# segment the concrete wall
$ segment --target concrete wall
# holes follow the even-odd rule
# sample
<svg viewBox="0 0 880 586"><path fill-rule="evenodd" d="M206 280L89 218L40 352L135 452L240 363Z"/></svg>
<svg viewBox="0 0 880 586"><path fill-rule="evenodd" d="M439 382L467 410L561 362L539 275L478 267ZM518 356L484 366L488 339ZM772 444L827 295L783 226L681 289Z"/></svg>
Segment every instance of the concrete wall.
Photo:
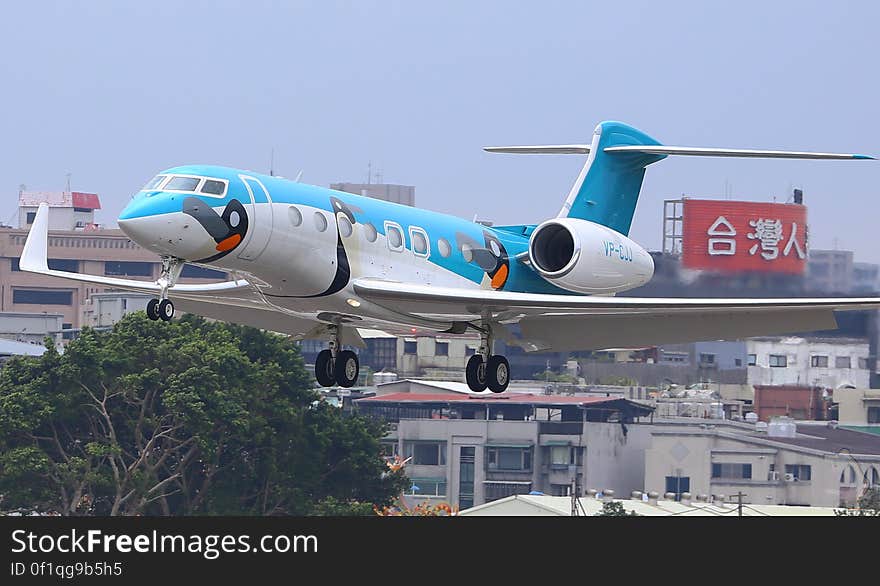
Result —
<svg viewBox="0 0 880 586"><path fill-rule="evenodd" d="M872 415L880 408L880 389L858 389L845 388L833 390L833 401L838 404L838 420L841 425L861 426L880 425L880 422L869 420L868 409L872 407Z"/></svg>
<svg viewBox="0 0 880 586"><path fill-rule="evenodd" d="M759 385L772 385L795 384L821 386L833 388L846 383L862 388L868 388L870 372L868 368L859 368L861 359L867 360L870 354L868 342L845 339L834 340L830 339L812 340L807 338L792 337L775 339L755 338L747 341L747 353L756 355L756 365L748 367L748 384ZM769 362L770 355L783 355L787 357L787 367L770 367ZM828 356L828 367L811 367L811 356ZM836 357L850 357L850 368L836 368Z"/></svg>

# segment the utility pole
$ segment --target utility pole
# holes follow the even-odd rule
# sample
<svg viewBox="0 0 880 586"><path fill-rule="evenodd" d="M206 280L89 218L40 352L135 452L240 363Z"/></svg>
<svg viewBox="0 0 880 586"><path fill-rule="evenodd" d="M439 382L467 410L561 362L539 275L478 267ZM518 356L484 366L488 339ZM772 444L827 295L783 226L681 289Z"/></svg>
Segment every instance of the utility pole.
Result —
<svg viewBox="0 0 880 586"><path fill-rule="evenodd" d="M738 500L738 516L741 517L742 515L742 497L745 496L741 491L737 491L739 492L734 496L737 496Z"/></svg>

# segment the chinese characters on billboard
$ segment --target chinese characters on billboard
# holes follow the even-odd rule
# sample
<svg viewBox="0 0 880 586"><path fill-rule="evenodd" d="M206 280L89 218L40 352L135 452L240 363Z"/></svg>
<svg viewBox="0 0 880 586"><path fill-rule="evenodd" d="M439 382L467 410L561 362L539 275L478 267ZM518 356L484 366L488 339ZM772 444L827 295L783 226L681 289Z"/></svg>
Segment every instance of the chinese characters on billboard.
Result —
<svg viewBox="0 0 880 586"><path fill-rule="evenodd" d="M806 207L802 205L752 202L685 199L683 208L682 241L682 263L685 268L730 272L758 271L803 274L806 266L807 240L807 228Z"/></svg>

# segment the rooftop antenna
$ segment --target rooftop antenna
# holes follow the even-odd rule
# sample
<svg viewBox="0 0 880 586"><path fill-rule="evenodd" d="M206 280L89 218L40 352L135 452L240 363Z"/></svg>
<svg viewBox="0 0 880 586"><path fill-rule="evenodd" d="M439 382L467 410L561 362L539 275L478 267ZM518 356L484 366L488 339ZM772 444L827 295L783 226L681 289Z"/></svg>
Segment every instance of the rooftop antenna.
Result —
<svg viewBox="0 0 880 586"><path fill-rule="evenodd" d="M274 176L274 146L271 150L270 157L270 161L269 172L270 176Z"/></svg>
<svg viewBox="0 0 880 586"><path fill-rule="evenodd" d="M370 162L369 160L368 165L367 184L370 185L371 183L372 172L372 168L371 161Z"/></svg>
<svg viewBox="0 0 880 586"><path fill-rule="evenodd" d="M66 174L66 189L67 193L71 193L71 175L73 175L69 172L67 173Z"/></svg>
<svg viewBox="0 0 880 586"><path fill-rule="evenodd" d="M376 172L375 176L377 183L382 184L383 182L384 176L383 172L380 170Z"/></svg>

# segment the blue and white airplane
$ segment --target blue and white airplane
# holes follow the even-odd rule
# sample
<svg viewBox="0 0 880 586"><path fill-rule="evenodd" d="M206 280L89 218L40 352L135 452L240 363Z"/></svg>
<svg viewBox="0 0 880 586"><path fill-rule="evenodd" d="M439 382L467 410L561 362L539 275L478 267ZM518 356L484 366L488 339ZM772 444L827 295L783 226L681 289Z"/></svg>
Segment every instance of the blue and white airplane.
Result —
<svg viewBox="0 0 880 586"><path fill-rule="evenodd" d="M615 293L638 287L651 279L654 268L649 252L627 237L646 167L670 155L829 159L872 159L865 155L664 146L634 127L608 120L597 125L590 144L485 148L488 152L513 153L587 154L587 160L556 217L534 225L486 226L459 218L238 169L199 165L175 167L161 172L136 193L117 221L121 229L135 242L162 257L161 278L149 282L50 270L47 265L48 207L40 206L20 259L21 270L156 295L147 308L151 319L171 320L177 308L213 318L330 342L315 361L316 378L322 386L353 386L359 373L358 357L342 345L364 346L357 328L376 328L399 334L416 330L452 333L479 332L481 349L466 362L466 380L473 391L503 392L509 384L509 362L492 351L495 338L531 351L589 350L618 346L739 338L836 327L834 310L880 308L880 298L704 299L614 297ZM185 262L230 271L234 280L200 285L176 283Z"/></svg>

